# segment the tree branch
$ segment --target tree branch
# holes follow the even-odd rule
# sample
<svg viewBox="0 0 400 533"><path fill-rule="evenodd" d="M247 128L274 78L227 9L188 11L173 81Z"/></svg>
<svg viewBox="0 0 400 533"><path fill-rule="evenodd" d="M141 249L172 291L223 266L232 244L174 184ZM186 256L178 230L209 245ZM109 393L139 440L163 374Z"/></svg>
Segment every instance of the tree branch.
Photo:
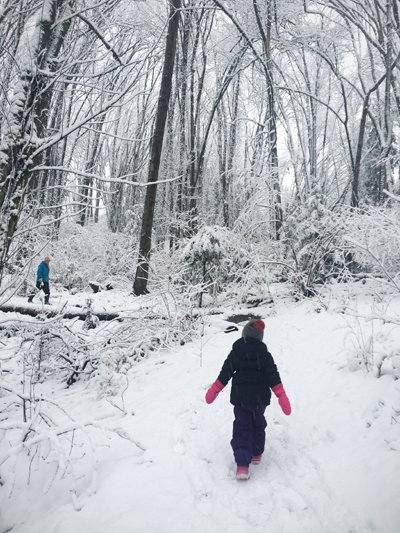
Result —
<svg viewBox="0 0 400 533"><path fill-rule="evenodd" d="M85 17L81 14L78 14L78 18L79 18L89 26L89 27L101 41L104 45L112 54L114 58L115 59L119 62L121 66L125 66L113 48L107 41L105 38L95 26Z"/></svg>

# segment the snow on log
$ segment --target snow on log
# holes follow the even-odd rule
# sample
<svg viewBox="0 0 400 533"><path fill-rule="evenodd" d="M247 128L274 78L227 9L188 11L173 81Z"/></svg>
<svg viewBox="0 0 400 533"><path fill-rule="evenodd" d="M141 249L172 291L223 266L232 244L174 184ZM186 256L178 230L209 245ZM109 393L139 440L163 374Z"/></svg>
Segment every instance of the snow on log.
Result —
<svg viewBox="0 0 400 533"><path fill-rule="evenodd" d="M87 317L87 313L83 312L75 311L61 312L57 310L53 310L50 308L39 308L19 306L8 305L0 306L0 311L5 312L14 312L35 317L39 315L44 315L49 318L54 317L58 315L63 318L70 319L78 317L81 320L85 321ZM95 314L100 321L109 321L118 318L120 314L114 313L101 313L97 312L93 314Z"/></svg>

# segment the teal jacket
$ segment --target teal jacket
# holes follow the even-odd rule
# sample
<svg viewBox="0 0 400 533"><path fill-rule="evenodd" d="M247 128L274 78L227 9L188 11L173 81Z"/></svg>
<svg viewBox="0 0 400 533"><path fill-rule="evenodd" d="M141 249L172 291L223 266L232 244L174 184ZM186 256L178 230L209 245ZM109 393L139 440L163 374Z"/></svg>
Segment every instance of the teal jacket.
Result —
<svg viewBox="0 0 400 533"><path fill-rule="evenodd" d="M39 280L39 278L42 278L44 282L49 282L49 266L44 262L43 262L38 266L37 275L37 283Z"/></svg>

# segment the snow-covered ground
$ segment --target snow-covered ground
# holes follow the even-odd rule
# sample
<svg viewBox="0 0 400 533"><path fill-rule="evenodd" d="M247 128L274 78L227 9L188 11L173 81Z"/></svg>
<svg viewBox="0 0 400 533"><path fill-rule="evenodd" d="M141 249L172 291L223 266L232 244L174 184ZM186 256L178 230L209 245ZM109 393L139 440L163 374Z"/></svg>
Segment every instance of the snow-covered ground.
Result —
<svg viewBox="0 0 400 533"><path fill-rule="evenodd" d="M25 458L19 453L14 487L10 497L9 460L1 467L5 483L0 489L0 533L205 533L249 533L269 531L287 533L399 533L400 526L400 380L396 380L391 357L384 361L379 379L376 369L383 355L400 355L400 326L384 329L380 320L368 321L339 314L339 307L346 299L359 314L371 314L370 299L364 286L354 288L349 285L327 294L321 306L316 299L296 303L276 294L274 306L216 314L207 318L203 338L154 355L136 364L127 374L129 385L120 396L97 400L95 391L80 381L69 388L57 380L43 384L42 393L53 398L77 421L97 424L102 427L86 429L91 440L81 439L76 431L75 454L80 450L81 459L77 462L73 492L77 497L74 505L71 498L71 473L55 479L49 491L45 490L55 473L53 465L42 458ZM268 423L266 449L261 465L250 467L251 478L246 482L237 482L230 442L234 410L229 402L229 385L210 406L205 403L204 396L241 331L226 333L228 315L236 313L251 312L262 316L266 324L265 341L277 364L292 407L292 415L285 417L274 397L266 413ZM110 310L136 304L111 292L93 295L96 304ZM9 359L14 341L3 339L1 359L4 379L10 382L14 361ZM362 368L354 372L357 360L352 358L358 345L371 359L369 372ZM3 391L0 398L2 410L10 403L10 394ZM392 304L391 315L400 314L400 305L399 301ZM77 295L71 298L71 305L79 304ZM118 429L123 438L108 429ZM0 321L11 317L3 313Z"/></svg>

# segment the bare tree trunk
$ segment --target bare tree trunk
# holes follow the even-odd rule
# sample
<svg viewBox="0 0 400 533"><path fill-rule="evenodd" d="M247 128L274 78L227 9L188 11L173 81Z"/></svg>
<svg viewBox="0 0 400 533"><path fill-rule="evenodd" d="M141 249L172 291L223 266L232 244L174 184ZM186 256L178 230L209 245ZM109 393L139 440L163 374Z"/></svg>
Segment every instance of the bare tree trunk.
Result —
<svg viewBox="0 0 400 533"><path fill-rule="evenodd" d="M190 37L192 13L186 10L184 17L181 52L182 55L180 63L178 76L180 96L179 100L180 104L180 113L179 117L180 121L179 144L180 142L180 169L181 177L178 183L177 206L178 213L181 214L184 209L184 195L187 173L187 115L187 105L188 71L189 43ZM180 229L176 227L176 237L180 238Z"/></svg>
<svg viewBox="0 0 400 533"><path fill-rule="evenodd" d="M274 90L272 72L271 51L270 47L272 24L274 7L272 5L272 0L267 0L267 10L266 33L262 23L257 0L253 0L253 6L259 30L262 38L264 50L267 59L266 66L267 95L268 103L268 118L267 122L269 147L269 171L272 184L274 217L273 224L273 234L275 239L278 240L282 221L281 194L280 190L278 160L276 115L275 104Z"/></svg>
<svg viewBox="0 0 400 533"><path fill-rule="evenodd" d="M187 207L189 214L189 222L190 230L193 234L197 231L198 221L198 211L197 198L201 184L201 177L197 172L196 164L198 156L199 130L200 123L199 108L200 101L203 91L206 73L207 55L204 49L205 40L209 35L209 31L206 37L203 36L202 43L202 68L197 83L197 92L195 95L195 83L196 71L195 66L202 28L201 23L204 14L203 10L198 18L195 37L193 45L193 50L190 67L190 92L189 105L190 109L189 122L189 144L190 158L188 164L188 170L187 174L188 178L187 188L188 194L188 202ZM212 22L209 26L211 30Z"/></svg>
<svg viewBox="0 0 400 533"><path fill-rule="evenodd" d="M225 220L225 207L227 183L227 143L228 139L227 130L227 120L224 102L223 99L217 109L217 148L219 168L219 172L221 187L221 197L216 199L217 204L222 204L224 222Z"/></svg>
<svg viewBox="0 0 400 533"><path fill-rule="evenodd" d="M232 104L228 108L232 108L231 112L229 116L225 108L223 99L217 109L218 139L218 148L219 170L221 189L221 198L217 200L222 207L223 225L228 228L230 215L229 211L229 196L230 182L232 181L233 167L233 163L237 141L237 122L240 87L240 71L237 75L237 81L233 89ZM231 122L228 128L228 121Z"/></svg>
<svg viewBox="0 0 400 533"><path fill-rule="evenodd" d="M239 71L233 93L233 101L231 121L229 135L229 141L227 157L227 175L225 181L225 187L223 200L224 204L224 208L223 212L224 216L224 225L229 228L230 222L229 197L230 186L233 178L233 164L237 143L237 124L239 104L240 86L240 73Z"/></svg>
<svg viewBox="0 0 400 533"><path fill-rule="evenodd" d="M381 188L388 188L390 183L392 182L391 175L391 165L389 156L392 146L393 137L392 133L391 100L392 70L393 50L393 36L392 13L392 8L393 0L386 0L386 34L387 38L385 64L386 68L385 93L384 129L384 147L383 159L385 182Z"/></svg>
<svg viewBox="0 0 400 533"><path fill-rule="evenodd" d="M142 295L148 292L147 287L154 215L157 187L157 183L167 116L172 84L172 77L173 73L180 14L181 0L169 0L170 4L170 18L168 26L168 32L165 50L164 63L154 131L151 149L150 161L147 187L142 222L138 264L133 289L135 295Z"/></svg>
<svg viewBox="0 0 400 533"><path fill-rule="evenodd" d="M83 227L87 224L90 218L92 218L93 204L93 177L85 176L82 181L80 196L80 207L81 211L79 219L79 223ZM87 159L85 165L85 170L88 174L93 173L102 143L100 142L103 125L105 120L105 116L102 116L99 121L96 132L94 134L94 138L89 138L87 149Z"/></svg>

